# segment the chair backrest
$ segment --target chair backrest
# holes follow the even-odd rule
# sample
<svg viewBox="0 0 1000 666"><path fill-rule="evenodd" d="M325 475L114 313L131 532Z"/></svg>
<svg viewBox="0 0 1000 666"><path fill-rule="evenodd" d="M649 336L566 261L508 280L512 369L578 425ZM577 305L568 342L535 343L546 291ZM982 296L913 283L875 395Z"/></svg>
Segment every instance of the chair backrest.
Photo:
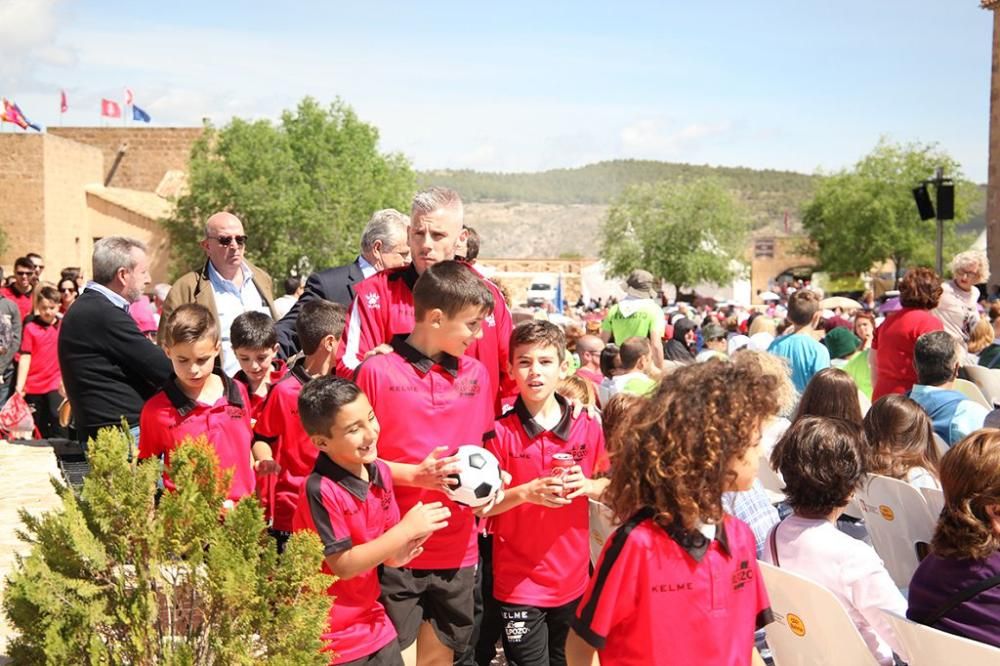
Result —
<svg viewBox="0 0 1000 666"><path fill-rule="evenodd" d="M943 491L941 489L922 487L920 491L924 498L927 505L928 511L934 524L936 524L944 505Z"/></svg>
<svg viewBox="0 0 1000 666"><path fill-rule="evenodd" d="M828 666L849 664L853 666L874 666L877 662L865 643L846 610L834 594L816 582L783 569L761 562L759 566L767 589L775 621L766 626L767 643L771 650L775 666Z"/></svg>
<svg viewBox="0 0 1000 666"><path fill-rule="evenodd" d="M980 366L963 366L964 371L972 382L981 390L987 400L993 405L1000 403L1000 369L988 368Z"/></svg>
<svg viewBox="0 0 1000 666"><path fill-rule="evenodd" d="M920 559L917 552L918 544L923 548L930 543L935 525L921 491L905 482L880 475L867 475L855 496L864 514L864 520L874 548L883 560L890 575L897 586L901 588L907 587Z"/></svg>
<svg viewBox="0 0 1000 666"><path fill-rule="evenodd" d="M945 632L917 623L888 610L882 610L891 624L902 649L906 652L909 666L939 666L945 664L952 664L964 666L994 666L1000 663L1000 649L980 642Z"/></svg>
<svg viewBox="0 0 1000 666"><path fill-rule="evenodd" d="M596 565L605 543L617 526L614 521L613 515L610 509L601 502L590 499L588 500L589 514L590 556L592 565Z"/></svg>
<svg viewBox="0 0 1000 666"><path fill-rule="evenodd" d="M972 382L964 379L956 378L953 383L953 388L964 395L970 400L977 402L987 409L991 410L994 408L992 403L986 398L978 386Z"/></svg>

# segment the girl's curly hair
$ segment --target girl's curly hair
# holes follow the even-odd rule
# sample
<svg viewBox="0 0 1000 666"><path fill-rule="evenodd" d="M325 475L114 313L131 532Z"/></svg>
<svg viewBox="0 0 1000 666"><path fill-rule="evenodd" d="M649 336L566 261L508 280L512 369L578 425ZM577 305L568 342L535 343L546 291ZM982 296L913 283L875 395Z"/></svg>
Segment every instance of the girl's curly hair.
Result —
<svg viewBox="0 0 1000 666"><path fill-rule="evenodd" d="M720 522L723 513L721 495L735 475L729 468L730 464L758 442L762 421L778 413L777 378L764 373L754 364L737 364L715 359L683 367L665 376L654 394L638 406L625 428L616 429L608 448L612 452L612 478L604 500L622 523L642 509L651 509L655 521L665 528L675 525L691 531L701 522Z"/></svg>
<svg viewBox="0 0 1000 666"><path fill-rule="evenodd" d="M1000 504L1000 430L991 428L976 431L952 447L941 459L940 478L944 495L945 504L938 521L931 545L932 552L940 557L959 559L967 558L984 559L1000 549L1000 536L994 530L985 507Z"/></svg>

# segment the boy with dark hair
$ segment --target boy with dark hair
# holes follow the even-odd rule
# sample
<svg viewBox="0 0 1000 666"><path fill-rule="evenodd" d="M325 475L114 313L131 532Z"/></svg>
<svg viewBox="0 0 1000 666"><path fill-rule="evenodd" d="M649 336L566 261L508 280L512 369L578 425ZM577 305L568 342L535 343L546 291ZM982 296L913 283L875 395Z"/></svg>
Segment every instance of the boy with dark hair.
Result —
<svg viewBox="0 0 1000 666"><path fill-rule="evenodd" d="M316 461L317 450L299 420L298 399L304 385L312 378L331 374L338 341L344 325L344 309L342 305L317 299L303 306L296 323L296 329L305 357L292 365L281 379L273 385L266 398L254 428L253 456L256 470L261 474L275 474L272 506L269 498L267 508L271 518L271 532L281 553L292 529L292 518L301 487Z"/></svg>
<svg viewBox="0 0 1000 666"><path fill-rule="evenodd" d="M333 664L403 664L396 633L378 599L380 592L376 568L381 565L402 566L422 552L422 543L432 533L445 527L450 513L440 502L414 505L401 520L394 498L392 476L386 464L377 460L379 424L364 393L354 383L341 378L326 376L314 379L303 387L297 402L302 426L319 452L312 471L301 488L293 519L293 530L310 529L318 534L324 546L323 572L337 577L327 590L337 600L331 605L328 630L323 636L328 649L336 653Z"/></svg>
<svg viewBox="0 0 1000 666"><path fill-rule="evenodd" d="M259 417L264 401L271 386L281 379L287 373L287 366L277 355L279 348L274 320L267 314L255 311L248 311L236 317L231 326L230 337L232 348L241 369L232 377L246 386L251 399L252 417L254 421Z"/></svg>
<svg viewBox="0 0 1000 666"><path fill-rule="evenodd" d="M568 371L563 331L548 321L530 320L515 327L510 344L511 370L520 391L513 410L495 423L496 437L486 444L512 478L504 499L489 511L493 543L493 594L500 604L504 628L503 645L509 663L534 666L565 665L565 642L579 600L587 586L589 558L589 498L597 500L608 484L607 479L593 480L589 477L608 468L601 423L584 412L575 417L568 401L555 392L561 375Z"/></svg>
<svg viewBox="0 0 1000 666"><path fill-rule="evenodd" d="M173 365L173 371L162 390L147 401L140 414L139 459L161 457L169 464L171 452L188 437L205 436L218 455L220 472L231 468L233 473L227 497L231 503L254 493L255 483L249 456L252 437L250 418L249 397L243 385L231 379L214 366L220 350L220 337L214 315L200 304L184 304L172 312L165 323L164 351ZM175 487L165 471L162 480L167 491Z"/></svg>
<svg viewBox="0 0 1000 666"><path fill-rule="evenodd" d="M385 566L382 574L383 602L399 634L401 648L409 651L414 644L420 663L450 663L467 648L473 634L475 569L478 557L474 511L449 499L447 475L454 472L456 459L436 457L461 445L480 444L493 436L493 394L490 376L483 364L464 353L481 336L485 317L494 309L493 294L476 274L455 261L444 261L427 266L413 288L415 327L410 335L393 337L391 353L370 356L357 370L357 383L371 401L382 426L379 447L397 485L397 501L401 514L421 502L441 501L452 512L448 527L436 533L424 545L424 551L404 568Z"/></svg>
<svg viewBox="0 0 1000 666"><path fill-rule="evenodd" d="M37 294L35 308L37 315L24 324L15 390L24 397L27 403L33 407L35 424L43 439L67 437L68 433L59 423L58 411L64 392L57 351L59 328L58 310L60 302L59 293L54 287L46 286L35 290Z"/></svg>
<svg viewBox="0 0 1000 666"><path fill-rule="evenodd" d="M792 325L791 332L779 337L772 342L767 351L788 360L792 373L792 380L797 390L802 393L815 373L830 366L830 354L826 347L818 342L815 336L822 315L817 294L807 289L798 290L789 298L787 316Z"/></svg>

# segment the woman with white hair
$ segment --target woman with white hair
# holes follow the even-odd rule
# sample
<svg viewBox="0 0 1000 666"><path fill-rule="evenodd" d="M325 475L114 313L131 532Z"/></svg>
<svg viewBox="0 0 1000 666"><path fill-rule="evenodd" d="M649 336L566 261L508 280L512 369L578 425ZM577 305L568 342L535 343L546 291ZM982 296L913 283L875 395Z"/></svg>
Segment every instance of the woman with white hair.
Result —
<svg viewBox="0 0 1000 666"><path fill-rule="evenodd" d="M975 285L986 282L989 277L989 267L985 252L971 250L957 254L951 262L952 279L942 284L943 292L937 308L932 312L943 324L944 329L967 343L973 328L979 319L977 305L980 294L979 290Z"/></svg>

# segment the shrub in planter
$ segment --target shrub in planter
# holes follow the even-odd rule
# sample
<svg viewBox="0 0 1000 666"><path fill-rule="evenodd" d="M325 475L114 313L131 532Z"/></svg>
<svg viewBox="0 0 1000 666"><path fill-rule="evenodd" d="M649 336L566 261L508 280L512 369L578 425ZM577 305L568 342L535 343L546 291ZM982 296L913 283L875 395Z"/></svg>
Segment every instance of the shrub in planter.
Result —
<svg viewBox="0 0 1000 666"><path fill-rule="evenodd" d="M322 546L312 533L294 534L280 561L266 532L261 507L251 497L222 512L228 479L219 475L217 455L204 438L186 442L173 453L169 472L178 489L156 501L158 461L128 462L129 436L116 428L102 431L89 448L90 470L79 496L54 481L64 506L37 518L22 510L23 527L18 536L32 545L30 554L21 559L7 582L3 605L7 617L18 632L8 647L14 664L124 664L147 665L228 664L327 664L330 656L320 652L329 606L328 577L320 573Z"/></svg>

